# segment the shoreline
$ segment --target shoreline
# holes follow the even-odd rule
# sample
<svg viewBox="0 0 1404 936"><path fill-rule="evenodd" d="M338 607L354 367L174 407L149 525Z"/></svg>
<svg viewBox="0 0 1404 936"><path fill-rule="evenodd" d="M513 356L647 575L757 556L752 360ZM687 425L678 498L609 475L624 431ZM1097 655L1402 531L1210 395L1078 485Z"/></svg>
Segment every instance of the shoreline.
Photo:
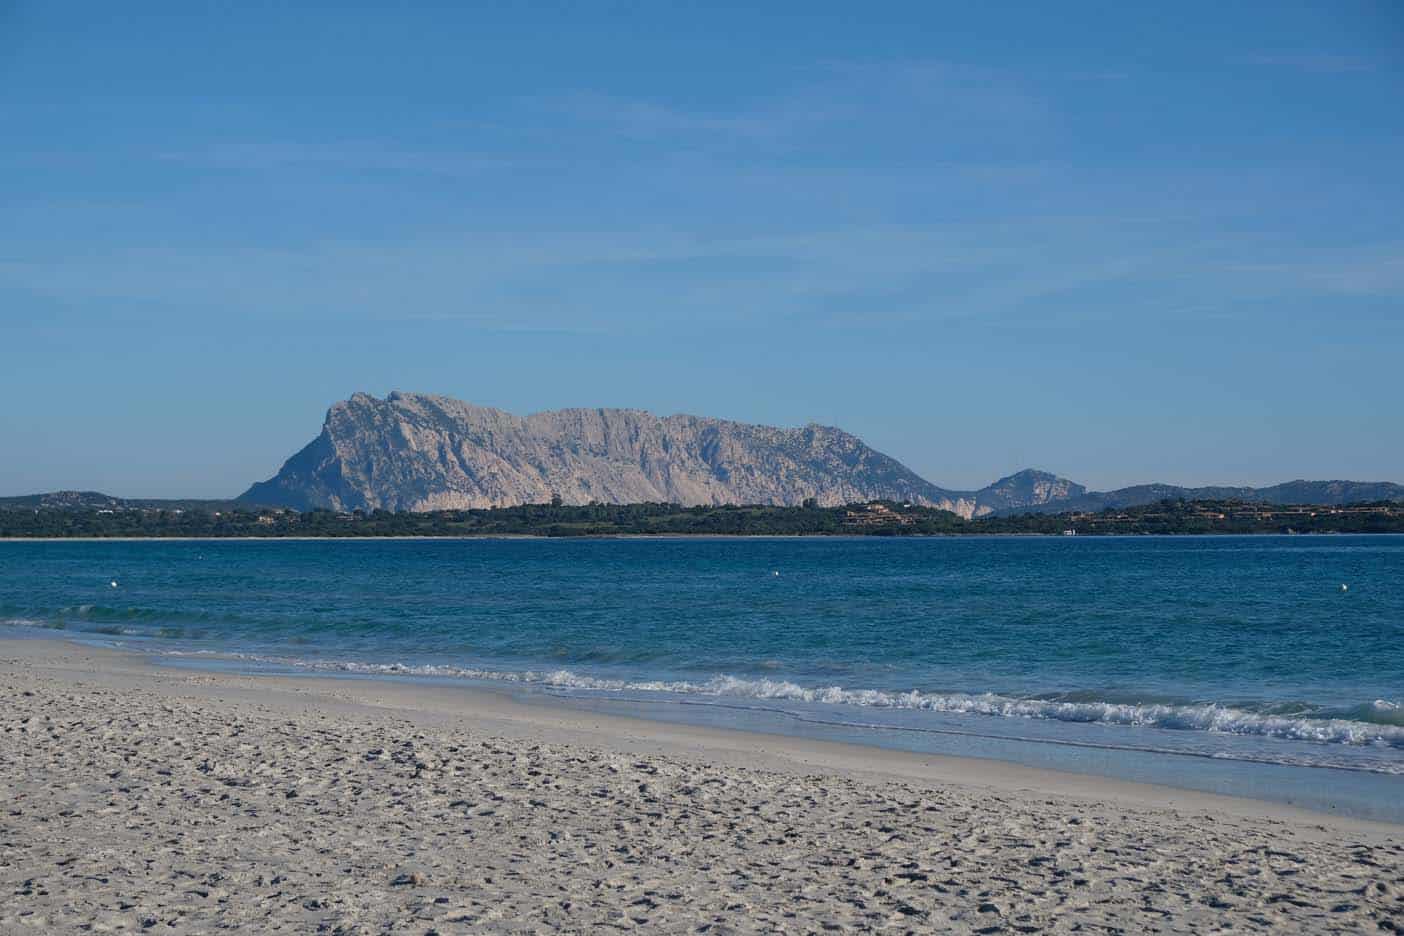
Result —
<svg viewBox="0 0 1404 936"><path fill-rule="evenodd" d="M0 760L7 809L0 812L0 931L339 932L344 934L646 930L700 932L912 930L951 932L1202 931L1228 927L1298 933L1397 931L1404 922L1404 826L1314 813L1269 803L958 757L917 755L824 741L659 723L470 688L197 671L155 666L138 654L49 639L0 639L0 720L7 756Z"/></svg>
<svg viewBox="0 0 1404 936"><path fill-rule="evenodd" d="M1401 763L1387 759L1353 759L1310 750L1245 751L1208 742L1181 739L1201 732L1171 732L1173 739L1134 737L1121 721L1111 723L1117 735L1059 730L1059 719L972 716L979 724L948 717L931 724L867 713L866 708L831 707L785 696L777 703L739 693L711 693L693 684L627 683L562 671L504 669L485 663L486 669L331 661L214 649L172 649L114 630L77 631L19 624L0 630L0 647L83 650L134 678L197 674L208 680L257 680L270 687L314 694L361 684L380 698L391 693L405 710L419 710L430 699L438 709L454 711L512 706L556 718L605 718L632 734L684 730L719 733L732 741L765 737L774 744L837 745L866 758L909 758L924 763L981 764L983 773L1029 770L1031 786L1056 791L1069 784L1084 791L1092 780L1109 783L1099 794L1127 800L1126 790L1162 792L1156 803L1202 796L1218 801L1245 802L1289 810L1300 816L1343 818L1404 828ZM955 780L970 771L956 768L942 774Z"/></svg>
<svg viewBox="0 0 1404 936"><path fill-rule="evenodd" d="M1074 538L1058 533L1018 532L909 534L893 535L840 533L760 534L734 533L630 533L557 536L527 533L424 535L271 536L134 536L0 537L0 543L119 542L242 542L439 541L541 540L546 541L659 540L866 540L887 541L1026 538L1049 539L1137 539L1260 538L1336 537L1341 536L1404 537L1404 532L1390 531L1373 532L1369 531L1343 532L1334 531L1278 532L1221 532L1207 531L1198 533L1079 533Z"/></svg>
<svg viewBox="0 0 1404 936"><path fill-rule="evenodd" d="M495 688L376 677L365 673L340 676L252 673L183 666L176 657L158 664L139 651L96 646L75 640L48 637L0 638L0 672L14 674L15 663L60 657L76 660L78 666L58 668L70 676L81 673L117 688L157 685L181 686L201 699L219 698L219 690L231 688L238 697L250 686L260 687L259 694L333 700L340 706L390 708L434 722L445 719L477 717L533 731L584 731L603 744L625 738L664 746L681 752L768 754L771 768L797 764L878 776L959 785L974 783L1008 791L1038 791L1060 796L1092 796L1109 801L1145 807L1201 810L1245 817L1299 822L1309 825L1404 836L1404 824L1319 811L1249 796L1229 795L979 757L922 752L728 727L705 726L581 708L509 687Z"/></svg>

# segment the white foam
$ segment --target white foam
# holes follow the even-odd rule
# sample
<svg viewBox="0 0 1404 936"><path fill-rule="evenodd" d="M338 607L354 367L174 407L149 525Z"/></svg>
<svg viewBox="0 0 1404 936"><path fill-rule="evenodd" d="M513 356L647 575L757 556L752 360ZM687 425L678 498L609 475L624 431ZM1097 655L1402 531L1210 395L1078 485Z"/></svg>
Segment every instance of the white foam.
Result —
<svg viewBox="0 0 1404 936"><path fill-rule="evenodd" d="M562 669L551 671L511 671L440 665L379 664L350 661L313 661L229 653L234 658L316 670L361 674L473 679L596 692L652 692L727 698L783 701L932 712L1197 731L1332 744L1367 745L1404 748L1404 727L1337 718L1307 718L1264 714L1213 703L1187 705L1074 702L1014 698L993 694L902 692L838 687L806 687L786 680L746 679L722 674L701 682L678 680L628 680L597 677ZM1373 705L1382 709L1397 708L1397 704L1378 699ZM170 655L186 655L185 651L165 651Z"/></svg>

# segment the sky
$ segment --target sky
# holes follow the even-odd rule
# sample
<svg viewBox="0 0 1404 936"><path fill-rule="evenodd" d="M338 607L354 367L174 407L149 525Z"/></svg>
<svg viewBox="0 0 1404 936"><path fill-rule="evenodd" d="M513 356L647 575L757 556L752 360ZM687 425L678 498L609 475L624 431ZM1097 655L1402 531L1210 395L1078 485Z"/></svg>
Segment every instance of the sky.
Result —
<svg viewBox="0 0 1404 936"><path fill-rule="evenodd" d="M144 497L232 497L317 435L327 406L356 392L436 392L521 413L571 406L618 406L774 424L842 426L940 486L972 489L1026 466L1051 470L1101 490L1138 482L1263 484L1295 479L1404 480L1404 4L1385 2L1095 3L609 3L373 4L0 2L0 495L73 488Z"/></svg>

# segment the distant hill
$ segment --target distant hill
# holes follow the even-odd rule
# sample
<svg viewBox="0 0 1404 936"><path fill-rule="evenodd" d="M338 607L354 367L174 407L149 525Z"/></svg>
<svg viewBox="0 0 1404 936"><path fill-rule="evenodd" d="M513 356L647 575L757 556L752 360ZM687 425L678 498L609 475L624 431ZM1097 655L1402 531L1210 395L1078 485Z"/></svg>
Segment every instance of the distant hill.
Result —
<svg viewBox="0 0 1404 936"><path fill-rule="evenodd" d="M330 408L319 436L287 461L277 475L248 489L241 502L298 508L420 510L491 507L544 502L558 495L565 504L666 502L687 505L796 505L812 498L821 506L884 499L945 509L966 517L1137 506L1168 498L1233 498L1271 503L1346 503L1404 499L1404 486L1388 483L1298 481L1269 488L1185 488L1168 485L1145 485L1108 492L1089 492L1085 486L1044 471L1023 470L974 492L941 488L841 429L816 425L787 429L688 415L661 417L640 410L571 409L520 416L440 396L394 392L383 400L360 392Z"/></svg>
<svg viewBox="0 0 1404 936"><path fill-rule="evenodd" d="M1087 489L1082 485L1043 471L1027 469L1001 479L977 491L959 495L973 502L974 508L969 515L974 517L1036 511L1086 495Z"/></svg>
<svg viewBox="0 0 1404 936"><path fill-rule="evenodd" d="M1018 508L1010 507L997 511L1003 514L1025 512L1044 513L1078 511L1094 512L1106 509L1142 506L1168 499L1181 500L1239 500L1253 503L1276 504L1304 504L1336 506L1355 503L1404 502L1404 485L1389 482L1321 481L1298 480L1263 488L1218 486L1186 487L1164 484L1146 484L1105 492L1085 492L1079 495Z"/></svg>
<svg viewBox="0 0 1404 936"><path fill-rule="evenodd" d="M231 499L137 499L121 498L98 492L86 491L58 491L46 493L7 497L0 497L0 509L98 510L159 509L205 510L209 511L228 510L240 506L249 506Z"/></svg>
<svg viewBox="0 0 1404 936"><path fill-rule="evenodd" d="M85 491L58 491L46 493L8 497L0 497L0 509L67 509L82 510L112 508L124 506L125 502L121 499L97 492Z"/></svg>
<svg viewBox="0 0 1404 936"><path fill-rule="evenodd" d="M959 499L842 430L817 425L784 429L688 415L661 417L634 409L571 409L521 416L444 397L396 392L382 400L362 393L330 407L320 436L287 461L276 477L251 487L240 500L299 508L419 510L486 507L545 502L558 495L566 504L668 502L688 505L733 503L797 505L810 498L825 506L883 498L957 510Z"/></svg>
<svg viewBox="0 0 1404 936"><path fill-rule="evenodd" d="M320 435L286 462L277 475L250 488L240 499L250 503L305 508L418 510L476 508L546 502L558 495L565 504L666 502L687 505L798 505L811 499L822 507L880 499L946 509L966 518L1031 507L1086 493L1084 487L1045 472L1021 471L976 492L941 489L842 429L815 425L781 428L687 415L660 417L640 410L571 409L521 416L444 397L396 392L383 399L360 393L330 408Z"/></svg>
<svg viewBox="0 0 1404 936"><path fill-rule="evenodd" d="M1046 471L1025 469L972 492L938 487L843 429L816 425L782 428L688 415L660 416L632 409L568 409L521 416L441 396L393 392L383 400L361 392L330 407L319 436L287 460L275 477L253 485L235 501L126 499L95 492L66 491L0 499L0 509L178 509L215 511L240 506L408 511L502 507L561 500L565 505L651 503L711 506L734 504L831 506L881 500L946 510L965 518L1129 508L1171 499L1330 505L1404 500L1404 486L1390 482L1294 481L1269 487L1188 487L1149 483L1101 493Z"/></svg>

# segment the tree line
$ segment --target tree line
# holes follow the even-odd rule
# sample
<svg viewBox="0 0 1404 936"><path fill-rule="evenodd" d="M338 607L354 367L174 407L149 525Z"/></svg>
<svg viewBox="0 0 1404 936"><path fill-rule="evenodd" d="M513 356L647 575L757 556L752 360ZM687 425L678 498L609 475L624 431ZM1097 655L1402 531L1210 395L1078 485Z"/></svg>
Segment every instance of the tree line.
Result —
<svg viewBox="0 0 1404 936"><path fill-rule="evenodd" d="M302 511L243 508L221 510L142 508L105 509L42 508L0 509L0 538L69 538L497 536L728 535L834 535L899 536L982 534L1031 534L1040 535L1315 533L1404 533L1404 504L1388 503L1339 507L1275 507L1231 501L1162 501L1155 504L1090 513L1032 514L966 519L948 511L887 501L823 508L811 499L799 506L685 506L661 503L569 505L558 502L497 508L419 512L307 510Z"/></svg>

